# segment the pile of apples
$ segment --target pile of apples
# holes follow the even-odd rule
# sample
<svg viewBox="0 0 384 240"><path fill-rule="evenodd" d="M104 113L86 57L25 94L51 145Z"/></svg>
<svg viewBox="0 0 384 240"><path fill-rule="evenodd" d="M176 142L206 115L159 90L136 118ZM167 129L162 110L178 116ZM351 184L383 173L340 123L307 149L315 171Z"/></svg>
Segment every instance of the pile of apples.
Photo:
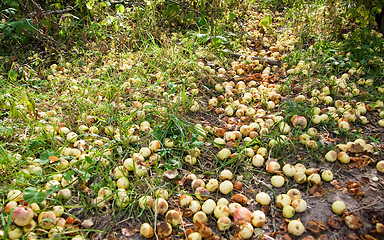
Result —
<svg viewBox="0 0 384 240"><path fill-rule="evenodd" d="M66 235L69 229L74 231L70 234L76 233L76 228L65 220L62 216L65 210L63 206L57 205L49 209L41 210L39 205L35 203L30 204L23 199L23 193L19 190L11 190L7 195L8 202L4 209L4 213L11 215L12 222L7 232L7 239L20 239L23 237L28 240L33 240L38 239L42 236L48 236L48 238L53 238ZM84 236L75 234L71 239L80 240L85 240ZM4 230L0 230L0 236L4 237Z"/></svg>
<svg viewBox="0 0 384 240"><path fill-rule="evenodd" d="M240 193L231 195L230 201L225 197L220 198L216 201L210 197L216 197L217 190L224 195L230 195L235 187L236 190L242 190L242 183L238 182L232 183L233 175L231 171L225 169L220 174L221 183L216 179L212 178L207 183L202 179L197 178L193 173L186 176L186 181L191 183L192 194L183 194L178 198L179 208L169 210L168 199L168 192L164 189L158 189L156 192L156 200L147 195L140 198L138 202L141 209L152 209L155 215L164 215L164 221L158 223L153 227L148 223L142 223L140 230L141 235L147 238L152 238L156 233L159 238L171 236L173 229L186 224L182 218L191 218L195 227L186 229L186 238L190 240L209 239L220 239L214 232L215 228L220 231L226 231L233 227L236 236L240 239L248 239L252 237L255 232L262 233L262 230L258 231L254 228L261 228L265 225L266 219L265 213L261 210L251 211L247 206L249 201L247 196ZM302 212L306 210L307 206L306 202L301 197L300 191L296 189L291 189L286 194L282 194L276 197L276 205L282 209L284 218L292 218L295 212ZM296 236L301 235L304 231L303 224L298 220L292 220L287 231ZM256 194L255 199L261 206L270 204L271 198L266 192L260 192ZM211 214L216 220L216 227L212 228L208 219Z"/></svg>

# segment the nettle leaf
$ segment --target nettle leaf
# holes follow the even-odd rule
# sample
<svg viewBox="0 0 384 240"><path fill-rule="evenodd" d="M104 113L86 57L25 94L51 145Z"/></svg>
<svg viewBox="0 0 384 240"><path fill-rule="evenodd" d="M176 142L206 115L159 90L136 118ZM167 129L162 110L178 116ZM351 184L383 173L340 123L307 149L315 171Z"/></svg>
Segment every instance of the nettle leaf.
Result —
<svg viewBox="0 0 384 240"><path fill-rule="evenodd" d="M23 195L24 200L28 202L29 204L34 203L39 203L43 201L44 201L47 196L47 193L40 192L40 191L38 192L36 188L32 187L29 187L25 189Z"/></svg>
<svg viewBox="0 0 384 240"><path fill-rule="evenodd" d="M92 162L93 162L91 157L87 156L85 156L85 161L90 164L92 164Z"/></svg>
<svg viewBox="0 0 384 240"><path fill-rule="evenodd" d="M120 4L118 4L117 6L116 4L116 9L119 13L123 14L125 10L125 9L124 5Z"/></svg>
<svg viewBox="0 0 384 240"><path fill-rule="evenodd" d="M46 151L40 155L40 159L39 160L40 164L44 165L50 161L50 157L52 156L56 156L59 157L59 156L56 152L51 150L48 150Z"/></svg>
<svg viewBox="0 0 384 240"><path fill-rule="evenodd" d="M71 180L74 174L75 174L74 170L69 170L65 172L64 175L64 179L67 181Z"/></svg>
<svg viewBox="0 0 384 240"><path fill-rule="evenodd" d="M272 23L272 17L270 15L266 15L261 21L262 22L260 22L262 26L264 29L265 31Z"/></svg>
<svg viewBox="0 0 384 240"><path fill-rule="evenodd" d="M10 78L12 81L16 81L18 76L18 75L17 71L13 70L9 70L8 73L9 80Z"/></svg>

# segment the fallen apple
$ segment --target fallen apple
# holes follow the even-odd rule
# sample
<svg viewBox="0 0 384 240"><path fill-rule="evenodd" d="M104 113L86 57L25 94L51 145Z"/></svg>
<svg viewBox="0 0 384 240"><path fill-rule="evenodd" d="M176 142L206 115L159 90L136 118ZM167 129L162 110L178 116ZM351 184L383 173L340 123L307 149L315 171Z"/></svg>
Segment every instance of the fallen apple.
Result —
<svg viewBox="0 0 384 240"><path fill-rule="evenodd" d="M234 223L238 225L250 222L252 218L252 214L248 208L244 207L238 207L235 211L234 216L233 214Z"/></svg>
<svg viewBox="0 0 384 240"><path fill-rule="evenodd" d="M384 173L384 160L379 161L376 165L376 169L381 173Z"/></svg>
<svg viewBox="0 0 384 240"><path fill-rule="evenodd" d="M182 216L180 212L176 210L170 210L166 213L165 218L165 220L173 226L176 226L181 224L182 220Z"/></svg>
<svg viewBox="0 0 384 240"><path fill-rule="evenodd" d="M307 204L305 200L303 199L296 199L292 201L291 205L294 209L295 211L300 213L305 211L307 208Z"/></svg>
<svg viewBox="0 0 384 240"><path fill-rule="evenodd" d="M341 215L345 213L346 209L346 207L343 201L337 200L339 201L335 201L332 205L332 211L336 214Z"/></svg>
<svg viewBox="0 0 384 240"><path fill-rule="evenodd" d="M281 194L277 196L275 202L276 200L276 203L277 207L281 208L285 208L283 207L290 205L292 200L289 195L285 194Z"/></svg>
<svg viewBox="0 0 384 240"><path fill-rule="evenodd" d="M214 200L210 199L209 199L205 201L202 206L201 209L204 213L209 214L213 213L214 210L217 205L216 204Z"/></svg>
<svg viewBox="0 0 384 240"><path fill-rule="evenodd" d="M270 161L266 163L266 171L269 173L276 173L280 168L280 164L278 162L274 161Z"/></svg>
<svg viewBox="0 0 384 240"><path fill-rule="evenodd" d="M56 215L51 211L44 211L39 214L38 219L39 226L43 228L44 229L49 229L53 228L56 222Z"/></svg>
<svg viewBox="0 0 384 240"><path fill-rule="evenodd" d="M224 181L219 185L219 189L221 193L226 195L227 194L228 194L233 191L233 186L232 182L228 181L230 180L226 180Z"/></svg>
<svg viewBox="0 0 384 240"><path fill-rule="evenodd" d="M19 206L13 211L12 215L12 219L15 224L19 226L25 226L29 224L32 221L34 214L33 210L30 207L26 206Z"/></svg>
<svg viewBox="0 0 384 240"><path fill-rule="evenodd" d="M253 156L252 159L252 164L256 167L260 167L264 165L264 157L262 155L258 154L257 154Z"/></svg>
<svg viewBox="0 0 384 240"><path fill-rule="evenodd" d="M288 232L293 235L296 236L300 236L305 232L305 228L301 221L297 220L291 220L288 224Z"/></svg>
<svg viewBox="0 0 384 240"><path fill-rule="evenodd" d="M168 211L168 203L165 199L161 198L157 198L154 202L153 207L152 205L152 210L156 213L163 215L164 214Z"/></svg>
<svg viewBox="0 0 384 240"><path fill-rule="evenodd" d="M228 230L231 226L231 222L230 218L227 217L227 216L223 216L219 218L217 222L217 226L219 230L220 231L224 231Z"/></svg>
<svg viewBox="0 0 384 240"><path fill-rule="evenodd" d="M264 213L265 212L259 211L261 210L257 210L253 212L252 213L252 217L251 222L253 226L259 228L264 226L266 221L266 217Z"/></svg>
<svg viewBox="0 0 384 240"><path fill-rule="evenodd" d="M294 176L296 172L296 168L290 164L285 164L283 167L283 174L288 177L292 177Z"/></svg>
<svg viewBox="0 0 384 240"><path fill-rule="evenodd" d="M192 213L196 213L197 212L201 209L201 205L200 205L199 201L194 200L192 201L191 201L188 208L190 209Z"/></svg>
<svg viewBox="0 0 384 240"><path fill-rule="evenodd" d="M292 119L292 125L296 128L301 129L305 129L307 126L307 119L305 117L301 116L294 116Z"/></svg>
<svg viewBox="0 0 384 240"><path fill-rule="evenodd" d="M284 218L291 218L293 217L295 213L295 209L291 206L287 205L283 207L283 209L282 213Z"/></svg>
<svg viewBox="0 0 384 240"><path fill-rule="evenodd" d="M200 233L198 232L193 232L189 234L187 238L187 240L202 240L202 237Z"/></svg>
<svg viewBox="0 0 384 240"><path fill-rule="evenodd" d="M154 235L154 229L147 223L143 223L140 228L140 234L146 238L152 238Z"/></svg>
<svg viewBox="0 0 384 240"><path fill-rule="evenodd" d="M321 174L322 179L327 182L329 182L333 180L333 174L331 170L324 170Z"/></svg>
<svg viewBox="0 0 384 240"><path fill-rule="evenodd" d="M333 162L337 160L337 155L338 155L336 151L332 150L331 150L327 152L325 156L325 159L330 162Z"/></svg>
<svg viewBox="0 0 384 240"><path fill-rule="evenodd" d="M297 189L291 188L293 189L288 190L287 194L291 199L292 201L296 199L301 199L302 197L302 196L301 192Z"/></svg>
<svg viewBox="0 0 384 240"><path fill-rule="evenodd" d="M219 187L219 183L217 179L210 179L206 185L206 189L208 189L208 191L213 192L215 192Z"/></svg>
<svg viewBox="0 0 384 240"><path fill-rule="evenodd" d="M284 177L279 175L275 175L276 176L272 176L271 180L271 184L275 187L278 188L283 186L285 182L285 181Z"/></svg>
<svg viewBox="0 0 384 240"><path fill-rule="evenodd" d="M267 193L263 192L259 192L256 196L256 201L262 205L269 205L271 200L271 198Z"/></svg>
<svg viewBox="0 0 384 240"><path fill-rule="evenodd" d="M193 217L193 222L196 224L198 222L202 224L206 223L208 220L208 219L205 213L201 211L199 211L195 213Z"/></svg>
<svg viewBox="0 0 384 240"><path fill-rule="evenodd" d="M230 210L228 206L224 205L217 205L214 210L214 216L218 219L223 216L225 216L229 217L230 213Z"/></svg>
<svg viewBox="0 0 384 240"><path fill-rule="evenodd" d="M253 235L254 228L253 227L251 223L247 222L242 224L241 224L239 228L240 229L238 233L242 238L243 239L248 239L252 237Z"/></svg>

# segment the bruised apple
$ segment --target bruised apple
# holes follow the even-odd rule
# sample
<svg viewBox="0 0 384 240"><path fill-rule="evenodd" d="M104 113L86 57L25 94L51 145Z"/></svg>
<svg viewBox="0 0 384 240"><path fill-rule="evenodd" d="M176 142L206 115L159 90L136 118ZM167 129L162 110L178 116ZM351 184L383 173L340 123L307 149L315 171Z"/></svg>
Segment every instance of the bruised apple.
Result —
<svg viewBox="0 0 384 240"><path fill-rule="evenodd" d="M240 224L238 225L248 222L248 223L250 222L252 218L252 214L248 208L244 207L238 207L235 211L233 218L235 224Z"/></svg>
<svg viewBox="0 0 384 240"><path fill-rule="evenodd" d="M29 224L32 221L34 214L33 210L29 207L25 206L19 206L13 211L12 218L13 221L16 225L21 226L25 226Z"/></svg>

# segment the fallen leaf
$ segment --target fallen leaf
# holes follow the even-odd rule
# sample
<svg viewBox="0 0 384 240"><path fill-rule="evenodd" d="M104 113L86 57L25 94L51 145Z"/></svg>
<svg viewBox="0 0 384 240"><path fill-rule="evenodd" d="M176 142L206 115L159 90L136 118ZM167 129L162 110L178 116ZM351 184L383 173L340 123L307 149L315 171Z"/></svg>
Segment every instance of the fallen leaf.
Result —
<svg viewBox="0 0 384 240"><path fill-rule="evenodd" d="M80 225L81 223L81 221L70 216L68 216L65 223L67 225Z"/></svg>
<svg viewBox="0 0 384 240"><path fill-rule="evenodd" d="M175 170L167 170L164 172L164 176L169 179L173 179L178 176L178 172L177 169L173 169Z"/></svg>
<svg viewBox="0 0 384 240"><path fill-rule="evenodd" d="M342 223L341 218L336 215L332 215L328 218L327 223L332 229L336 230L340 230L342 225Z"/></svg>
<svg viewBox="0 0 384 240"><path fill-rule="evenodd" d="M121 231L124 236L129 237L133 236L134 235L138 232L140 231L138 229L130 228L122 228Z"/></svg>
<svg viewBox="0 0 384 240"><path fill-rule="evenodd" d="M326 229L327 229L325 224L323 222L315 220L310 220L306 225L306 229L309 231L313 234L317 236L321 235Z"/></svg>
<svg viewBox="0 0 384 240"><path fill-rule="evenodd" d="M53 155L49 157L50 163L53 163L59 161L59 157L58 159L57 157Z"/></svg>
<svg viewBox="0 0 384 240"><path fill-rule="evenodd" d="M319 240L328 240L329 239L327 235L323 234L321 235L316 239Z"/></svg>
<svg viewBox="0 0 384 240"><path fill-rule="evenodd" d="M324 188L320 185L316 185L312 186L309 190L309 193L316 197L321 197L326 195L326 192Z"/></svg>

